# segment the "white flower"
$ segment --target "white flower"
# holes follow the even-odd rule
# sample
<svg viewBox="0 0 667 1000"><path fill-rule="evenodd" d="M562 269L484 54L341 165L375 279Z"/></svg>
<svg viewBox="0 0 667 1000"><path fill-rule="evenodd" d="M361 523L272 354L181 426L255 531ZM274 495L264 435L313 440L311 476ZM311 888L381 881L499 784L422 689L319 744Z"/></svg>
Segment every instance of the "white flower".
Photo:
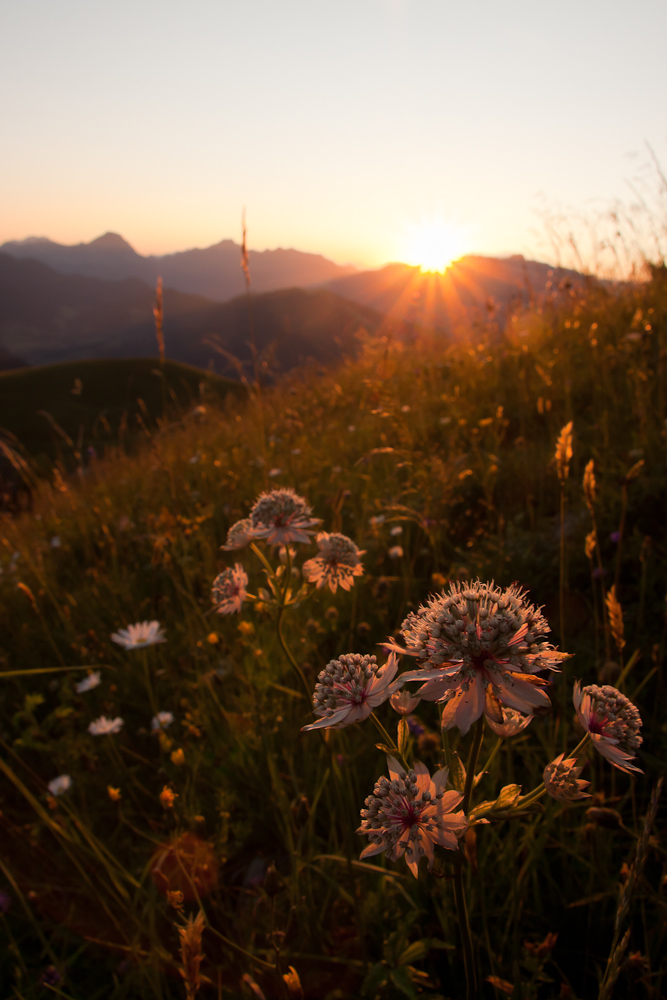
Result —
<svg viewBox="0 0 667 1000"><path fill-rule="evenodd" d="M319 589L328 585L331 592L335 593L339 583L343 590L349 591L354 583L354 577L363 575L363 566L360 558L366 550L359 550L354 542L343 534L321 532L316 539L320 554L304 563L302 572L305 578Z"/></svg>
<svg viewBox="0 0 667 1000"><path fill-rule="evenodd" d="M375 655L345 654L332 661L320 672L313 697L314 713L322 717L315 723L302 727L302 731L333 727L340 728L368 718L373 710L391 695L395 685L391 685L398 668L398 658L392 653L383 667L378 666Z"/></svg>
<svg viewBox="0 0 667 1000"><path fill-rule="evenodd" d="M247 594L248 577L240 563L236 563L233 568L228 568L218 575L212 584L211 598L216 607L217 613L222 614L239 613Z"/></svg>
<svg viewBox="0 0 667 1000"><path fill-rule="evenodd" d="M94 736L118 733L124 724L123 718L118 717L112 720L102 716L89 724L88 728L88 732Z"/></svg>
<svg viewBox="0 0 667 1000"><path fill-rule="evenodd" d="M573 701L578 718L584 729L588 732L595 747L610 763L626 773L642 771L631 763L635 756L618 745L623 742L630 750L636 750L643 741L639 731L642 725L642 720L636 707L620 691L609 685L598 686L593 684L582 689L578 680L573 688Z"/></svg>
<svg viewBox="0 0 667 1000"><path fill-rule="evenodd" d="M83 693L91 690L97 687L101 682L101 675L100 671L93 671L82 680L75 685L75 689L77 693Z"/></svg>
<svg viewBox="0 0 667 1000"><path fill-rule="evenodd" d="M400 525L395 525L395 526L391 528L390 533L391 536L399 536L403 531L403 527Z"/></svg>
<svg viewBox="0 0 667 1000"><path fill-rule="evenodd" d="M392 547L388 550L388 554L389 558L394 559L399 559L403 557L404 551L401 545L397 545Z"/></svg>
<svg viewBox="0 0 667 1000"><path fill-rule="evenodd" d="M52 548L57 548L61 547L61 541L60 537L56 535L51 538L50 544Z"/></svg>
<svg viewBox="0 0 667 1000"><path fill-rule="evenodd" d="M166 728L173 723L174 717L172 713L168 711L160 711L153 718L151 722L151 729L154 731L158 731Z"/></svg>
<svg viewBox="0 0 667 1000"><path fill-rule="evenodd" d="M47 787L52 796L58 796L62 794L70 788L72 784L72 780L70 776L66 774L63 774L51 780Z"/></svg>
<svg viewBox="0 0 667 1000"><path fill-rule="evenodd" d="M283 470L278 467L273 467L268 473L268 478L275 478L283 474Z"/></svg>
<svg viewBox="0 0 667 1000"><path fill-rule="evenodd" d="M167 641L164 632L157 621L145 622L128 625L127 629L121 629L110 636L112 640L127 650L142 648Z"/></svg>

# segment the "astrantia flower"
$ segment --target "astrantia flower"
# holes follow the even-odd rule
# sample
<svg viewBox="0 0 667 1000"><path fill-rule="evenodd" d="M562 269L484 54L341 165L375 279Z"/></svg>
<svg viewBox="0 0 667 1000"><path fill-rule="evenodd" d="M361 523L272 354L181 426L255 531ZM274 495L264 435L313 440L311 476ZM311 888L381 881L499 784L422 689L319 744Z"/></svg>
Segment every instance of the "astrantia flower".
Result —
<svg viewBox="0 0 667 1000"><path fill-rule="evenodd" d="M572 801L591 796L582 790L590 784L589 781L577 779L583 768L577 765L576 758L568 758L564 760L564 754L561 753L555 760L548 764L543 773L543 780L548 794L557 800L566 801Z"/></svg>
<svg viewBox="0 0 667 1000"><path fill-rule="evenodd" d="M113 734L118 733L124 724L123 718L118 717L112 720L102 716L89 724L88 729L89 733L96 736L100 735Z"/></svg>
<svg viewBox="0 0 667 1000"><path fill-rule="evenodd" d="M340 728L368 718L375 707L384 702L392 693L391 684L397 671L398 659L393 653L383 667L378 666L375 655L345 654L329 662L319 675L313 698L314 713L321 717L318 721L304 727L302 731L333 727Z"/></svg>
<svg viewBox="0 0 667 1000"><path fill-rule="evenodd" d="M598 686L593 684L582 689L579 680L574 685L573 700L578 718L584 729L588 732L595 747L610 763L626 773L633 771L641 773L641 769L629 763L635 756L623 749L619 744L623 744L630 750L635 750L644 742L639 732L642 725L642 720L636 707L617 689L609 685Z"/></svg>
<svg viewBox="0 0 667 1000"><path fill-rule="evenodd" d="M318 555L304 563L302 571L305 578L319 589L328 586L334 594L339 586L348 592L354 584L354 577L363 575L363 566L360 558L366 550L359 550L355 543L344 534L320 532L317 536L316 541L320 551Z"/></svg>
<svg viewBox="0 0 667 1000"><path fill-rule="evenodd" d="M293 542L309 542L312 528L321 522L311 517L311 509L305 500L288 487L261 494L251 509L250 515L253 537L263 538L271 545L284 545Z"/></svg>
<svg viewBox="0 0 667 1000"><path fill-rule="evenodd" d="M174 717L172 713L168 711L160 711L153 718L151 722L151 730L156 731L161 730L166 728L173 723Z"/></svg>
<svg viewBox="0 0 667 1000"><path fill-rule="evenodd" d="M414 696L406 689L394 691L391 695L390 700L391 707L402 716L410 715L416 708L419 704L421 699L417 696Z"/></svg>
<svg viewBox="0 0 667 1000"><path fill-rule="evenodd" d="M145 621L131 625L111 635L112 640L127 650L142 648L167 641L164 632L157 621Z"/></svg>
<svg viewBox="0 0 667 1000"><path fill-rule="evenodd" d="M216 611L220 614L238 613L247 595L246 589L248 582L248 577L240 563L236 563L233 568L228 568L218 575L214 581L211 592L211 598L216 607Z"/></svg>
<svg viewBox="0 0 667 1000"><path fill-rule="evenodd" d="M70 788L72 784L72 780L70 776L66 774L63 774L51 780L47 787L52 796L58 796L62 794Z"/></svg>
<svg viewBox="0 0 667 1000"><path fill-rule="evenodd" d="M249 517L238 521L229 528L227 535L226 542L221 548L228 551L237 550L246 546L251 540L253 536L252 529L252 523Z"/></svg>
<svg viewBox="0 0 667 1000"><path fill-rule="evenodd" d="M414 876L418 876L418 865L421 858L427 856L430 868L434 859L434 845L457 851L457 840L465 833L467 822L464 811L452 812L462 801L463 795L455 791L445 791L448 768L442 768L431 777L426 766L416 761L413 770L406 772L395 758L388 757L389 779L382 777L376 782L373 792L365 801L366 808L361 810L362 823L356 832L369 836L370 844L360 853L361 860L386 850L388 859L395 861L404 853L406 861Z"/></svg>
<svg viewBox="0 0 667 1000"><path fill-rule="evenodd" d="M533 719L533 715L525 715L513 709L503 705L501 709L503 718L502 725L487 716L487 721L492 731L502 738L509 738L524 730Z"/></svg>
<svg viewBox="0 0 667 1000"><path fill-rule="evenodd" d="M77 693L84 693L97 687L101 682L101 675L100 671L93 671L82 680L75 685L75 689Z"/></svg>
<svg viewBox="0 0 667 1000"><path fill-rule="evenodd" d="M401 630L406 642L405 651L392 643L389 647L419 658L420 669L402 675L402 680L420 680L424 682L417 692L422 699L445 702L441 725L446 729L456 726L465 734L482 713L501 726L504 722L501 706L505 705L527 714L550 709L550 701L544 689L549 682L535 675L543 669L556 670L558 663L569 657L542 639L550 628L539 610L528 602L522 589L516 583L504 590L479 580L474 582L452 582L440 596L431 596L427 606L422 606L404 621Z"/></svg>

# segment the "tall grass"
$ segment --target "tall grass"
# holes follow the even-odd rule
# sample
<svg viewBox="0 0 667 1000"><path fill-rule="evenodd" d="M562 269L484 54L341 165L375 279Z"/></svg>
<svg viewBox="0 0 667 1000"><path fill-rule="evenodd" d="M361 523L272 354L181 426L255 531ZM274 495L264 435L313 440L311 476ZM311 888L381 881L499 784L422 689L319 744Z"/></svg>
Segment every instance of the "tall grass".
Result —
<svg viewBox="0 0 667 1000"><path fill-rule="evenodd" d="M659 818L646 836L623 927L625 955L608 967L620 883L629 876L655 779L664 768L665 536L664 532L667 287L659 270L650 283L612 292L592 283L557 310L553 302L511 318L503 335L478 327L457 344L426 337L413 343L359 334L359 356L327 372L305 367L263 393L261 406L233 399L149 435L141 454L109 456L81 480L58 476L37 495L32 516L2 521L0 667L3 672L0 890L7 946L0 957L0 980L15 998L255 997L462 997L465 987L452 877L446 862L415 880L402 863L360 861L359 810L384 767L372 728L358 725L320 735L299 732L313 717L279 637L275 615L262 599L237 616L216 616L208 592L219 570L242 559L253 595L267 584L260 562L219 548L265 484L292 487L307 499L326 531L344 532L364 551L365 573L348 593L319 590L284 617L282 635L311 690L323 665L344 652L374 653L410 612L449 580L476 578L524 584L576 655L552 687L553 714L498 748L481 730L485 782L536 787L546 763L579 740L570 695L572 680L618 684L644 715L643 775L632 779L591 756L584 772L595 798L568 806L549 800L532 815L473 828L465 843L464 885L481 996L588 998L614 981L618 997L659 996L664 985L664 853ZM431 705L409 735L410 747L433 771L442 762L437 706ZM109 639L118 628L142 619L160 621L169 641L141 652L123 650ZM612 587L629 655L623 668L605 652L605 600ZM585 554L591 514L581 481L590 459L595 465L595 562ZM575 431L568 476L559 478L552 456L562 427L571 420ZM125 720L119 734L93 737L86 727L101 715ZM82 668L101 671L100 685L79 694ZM72 776L71 789L53 797L46 784L61 773ZM175 716L168 728L151 729L155 708ZM377 713L391 732L397 718L386 704ZM73 670L40 676L28 671L64 666Z"/></svg>

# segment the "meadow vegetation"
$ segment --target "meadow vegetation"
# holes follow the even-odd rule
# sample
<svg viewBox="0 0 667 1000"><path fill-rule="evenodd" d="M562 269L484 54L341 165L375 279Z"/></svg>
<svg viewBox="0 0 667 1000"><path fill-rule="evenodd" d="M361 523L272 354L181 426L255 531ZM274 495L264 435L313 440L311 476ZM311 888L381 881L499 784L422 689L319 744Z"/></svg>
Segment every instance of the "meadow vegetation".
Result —
<svg viewBox="0 0 667 1000"><path fill-rule="evenodd" d="M79 477L57 467L36 494L33 512L0 524L1 813L0 918L8 946L0 952L2 994L20 1000L57 996L77 1000L184 997L455 998L474 995L464 969L473 960L479 996L524 998L661 997L665 987L667 869L655 786L665 767L665 499L667 484L667 276L661 266L643 284L570 288L566 306L545 301L511 317L502 331L490 319L455 340L360 333L358 357L325 370L309 366L219 403L209 396L177 419L164 418L132 455L112 447ZM474 729L482 778L465 789L472 809L507 787L539 788L545 766L583 737L572 703L573 682L616 686L639 708L644 741L634 760L643 773L623 773L590 749L579 758L591 797L568 802L542 795L513 813L511 795L460 839L460 851L437 849L433 872L376 854L361 861L360 809L387 767L373 720L302 733L314 720L310 698L325 664L349 652L385 659L388 638L405 645L400 625L434 593L475 579L523 587L551 624L553 643L574 656L547 677L551 711L500 744L484 719ZM314 538L282 551L260 539L239 550L222 550L229 527L248 515L261 492L285 487L305 498L323 532L345 534L362 552L363 570L349 590L309 586L300 569L318 554ZM386 700L375 711L395 750L435 771L450 763L450 786L459 784L473 733L441 736L438 704L423 701L405 723ZM218 614L210 596L214 579L240 563L251 595L237 613ZM166 642L126 649L110 636L141 621L159 621ZM466 893L471 955L462 935L459 891ZM103 716L123 723L97 736L88 727Z"/></svg>

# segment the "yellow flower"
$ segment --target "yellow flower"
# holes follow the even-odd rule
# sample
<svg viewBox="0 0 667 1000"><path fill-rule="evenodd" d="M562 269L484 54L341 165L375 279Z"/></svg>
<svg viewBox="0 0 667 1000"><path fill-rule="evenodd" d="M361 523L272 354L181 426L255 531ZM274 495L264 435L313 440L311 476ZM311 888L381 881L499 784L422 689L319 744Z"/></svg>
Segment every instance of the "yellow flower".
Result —
<svg viewBox="0 0 667 1000"><path fill-rule="evenodd" d="M254 626L252 622L245 621L241 621L238 626L238 630L244 635L250 635L254 634Z"/></svg>
<svg viewBox="0 0 667 1000"><path fill-rule="evenodd" d="M184 752L182 748L178 748L171 753L171 760L174 765L179 766L183 765L185 761L185 757Z"/></svg>
<svg viewBox="0 0 667 1000"><path fill-rule="evenodd" d="M116 802L121 801L121 792L119 788L115 788L109 785L108 784L107 789L108 795L111 801Z"/></svg>
<svg viewBox="0 0 667 1000"><path fill-rule="evenodd" d="M219 641L219 637L217 633L211 632L207 637L207 642L215 646Z"/></svg>
<svg viewBox="0 0 667 1000"><path fill-rule="evenodd" d="M175 792L166 785L165 785L159 796L160 802L165 810L172 809L174 806L175 799L179 796Z"/></svg>

